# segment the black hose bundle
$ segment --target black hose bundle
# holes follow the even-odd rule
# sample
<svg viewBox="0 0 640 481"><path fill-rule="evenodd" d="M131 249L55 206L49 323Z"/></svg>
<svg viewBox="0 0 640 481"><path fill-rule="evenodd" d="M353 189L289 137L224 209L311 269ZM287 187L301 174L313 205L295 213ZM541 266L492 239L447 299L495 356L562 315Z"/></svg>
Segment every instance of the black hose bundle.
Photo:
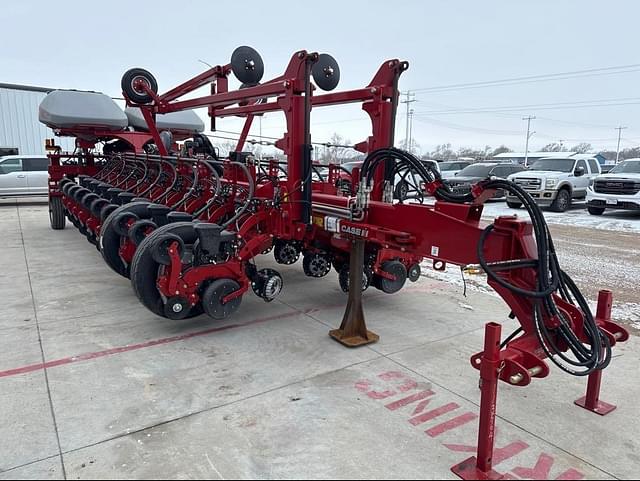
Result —
<svg viewBox="0 0 640 481"><path fill-rule="evenodd" d="M575 376L587 376L596 370L606 368L610 363L612 354L610 341L597 325L588 303L570 276L561 269L546 221L540 208L535 201L524 189L510 181L494 178L482 182L483 189L502 189L517 197L527 210L531 218L539 256L535 260L489 263L484 256L484 246L495 225L488 226L482 234L478 244L477 253L480 264L490 278L504 288L519 295L533 299L534 303L533 317L539 342L550 360L564 371ZM422 162L410 153L394 148L375 150L365 159L361 171L361 179L370 184L380 162L393 163L394 169L386 173L385 180L392 180L397 172L410 168L423 177L426 182L441 182L435 193L437 200L459 203L473 202L473 194L458 195L453 193L447 185L443 183L439 172ZM572 329L570 322L556 304L553 294L559 294L563 300L578 307L584 315L584 332L588 341L584 344ZM520 269L526 267L535 268L537 272L536 290L523 289L510 283L497 273L512 269ZM545 313L548 318L557 319L559 326L551 329L545 322ZM562 341L574 358L569 357L557 342Z"/></svg>

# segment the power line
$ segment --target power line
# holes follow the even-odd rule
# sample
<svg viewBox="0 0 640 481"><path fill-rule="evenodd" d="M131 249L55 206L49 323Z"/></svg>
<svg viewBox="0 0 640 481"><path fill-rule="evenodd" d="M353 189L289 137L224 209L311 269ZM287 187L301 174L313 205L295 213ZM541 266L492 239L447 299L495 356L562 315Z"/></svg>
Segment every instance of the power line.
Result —
<svg viewBox="0 0 640 481"><path fill-rule="evenodd" d="M416 112L417 115L441 115L467 113L482 113L513 112L525 109L556 110L583 108L603 107L625 105L635 105L640 104L640 97L626 97L624 98L604 99L546 103L540 104L529 104L505 106L493 107L486 107L466 109L460 109L421 111Z"/></svg>
<svg viewBox="0 0 640 481"><path fill-rule="evenodd" d="M464 83L428 87L413 89L412 92L425 92L442 91L461 90L473 88L479 88L541 82L542 81L551 81L575 78L590 77L634 72L640 70L640 64L624 65L571 71L556 73L528 76Z"/></svg>

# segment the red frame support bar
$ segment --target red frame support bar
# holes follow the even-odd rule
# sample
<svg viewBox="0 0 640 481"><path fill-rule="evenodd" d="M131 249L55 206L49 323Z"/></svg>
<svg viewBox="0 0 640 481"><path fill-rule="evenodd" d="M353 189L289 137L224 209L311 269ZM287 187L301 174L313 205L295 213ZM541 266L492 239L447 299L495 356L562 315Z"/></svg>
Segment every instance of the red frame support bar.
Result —
<svg viewBox="0 0 640 481"><path fill-rule="evenodd" d="M484 353L481 361L480 376L481 401L477 453L477 457L470 458L451 468L452 472L464 480L493 480L502 479L503 475L493 470L492 465L495 437L495 427L498 383L503 364L500 359L501 343L501 325L496 323L488 323L485 327L485 340Z"/></svg>

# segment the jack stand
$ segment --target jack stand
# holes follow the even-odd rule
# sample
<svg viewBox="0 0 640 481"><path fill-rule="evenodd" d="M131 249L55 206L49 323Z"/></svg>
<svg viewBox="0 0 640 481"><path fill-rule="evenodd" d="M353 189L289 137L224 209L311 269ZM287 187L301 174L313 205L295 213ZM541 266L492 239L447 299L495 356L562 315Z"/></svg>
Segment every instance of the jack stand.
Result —
<svg viewBox="0 0 640 481"><path fill-rule="evenodd" d="M365 246L365 241L361 239L352 241L350 260L349 285L348 302L342 322L339 329L330 331L329 335L335 340L348 347L357 347L376 342L380 339L378 335L367 330L365 320L362 304L362 289Z"/></svg>
<svg viewBox="0 0 640 481"><path fill-rule="evenodd" d="M589 375L586 396L575 401L576 405L601 416L605 416L615 410L617 406L599 400L601 390L602 370L598 370ZM612 292L603 290L599 293L596 316L596 320L601 320L610 321L611 317L612 301Z"/></svg>
<svg viewBox="0 0 640 481"><path fill-rule="evenodd" d="M480 370L480 379L481 398L477 456L470 458L451 468L452 472L464 480L497 480L502 479L503 475L493 470L492 466L495 438L495 427L498 383L501 369L500 353L501 337L501 325L494 323L487 323L485 330L485 340L484 353Z"/></svg>

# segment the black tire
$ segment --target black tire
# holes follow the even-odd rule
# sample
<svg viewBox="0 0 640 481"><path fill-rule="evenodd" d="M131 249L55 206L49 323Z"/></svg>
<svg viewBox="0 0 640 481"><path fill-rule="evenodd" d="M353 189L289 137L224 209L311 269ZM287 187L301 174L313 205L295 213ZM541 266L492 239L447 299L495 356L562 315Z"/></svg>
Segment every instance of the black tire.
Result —
<svg viewBox="0 0 640 481"><path fill-rule="evenodd" d="M165 308L161 295L157 288L157 277L160 264L155 261L152 254L154 240L163 235L169 233L174 234L181 238L185 244L194 243L197 237L193 224L188 222L180 222L160 227L149 236L139 245L131 265L131 283L136 296L145 307L158 316L166 317ZM189 317L193 317L203 313L200 305L190 310Z"/></svg>
<svg viewBox="0 0 640 481"><path fill-rule="evenodd" d="M100 236L100 250L105 261L110 268L115 272L124 277L129 277L130 270L130 266L125 265L119 254L121 236L116 232L114 222L117 215L122 212L130 212L142 217L150 215L148 211L148 203L132 203L124 206L117 207L105 220L101 227Z"/></svg>
<svg viewBox="0 0 640 481"><path fill-rule="evenodd" d="M553 202L550 207L551 210L555 212L566 212L571 206L571 202L572 200L570 190L563 188L558 193L555 200Z"/></svg>
<svg viewBox="0 0 640 481"><path fill-rule="evenodd" d="M138 68L134 68L127 71L123 76L121 82L122 90L128 98L128 99L137 104L149 104L153 99L149 94L137 91L134 86L134 84L138 79L146 81L151 91L157 94L158 88L157 81L151 73L144 69Z"/></svg>
<svg viewBox="0 0 640 481"><path fill-rule="evenodd" d="M506 202L508 207L514 209L519 209L522 207L522 203L520 202L514 202L508 201Z"/></svg>
<svg viewBox="0 0 640 481"><path fill-rule="evenodd" d="M388 294L392 294L401 290L404 286L408 276L406 267L399 261L386 261L381 267L382 270L396 277L396 279L392 280L376 275L374 277L374 286L380 290Z"/></svg>
<svg viewBox="0 0 640 481"><path fill-rule="evenodd" d="M202 303L204 311L208 316L216 320L224 320L236 312L240 305L242 300L242 295L224 304L221 303L221 299L230 294L240 289L240 285L234 279L222 278L213 281L208 285L203 294L202 299Z"/></svg>
<svg viewBox="0 0 640 481"><path fill-rule="evenodd" d="M149 248L154 261L160 265L171 265L171 258L169 252L171 244L178 242L178 255L182 260L182 257L185 252L185 245L180 236L170 233L165 233L154 238L150 248Z"/></svg>
<svg viewBox="0 0 640 481"><path fill-rule="evenodd" d="M142 219L144 220L139 220L133 224L129 230L128 234L131 241L138 247L142 242L148 235L144 232L149 228L156 229L157 225L152 221L147 219Z"/></svg>
<svg viewBox="0 0 640 481"><path fill-rule="evenodd" d="M606 208L602 207L588 206L588 210L589 214L597 216L600 216L604 214Z"/></svg>
<svg viewBox="0 0 640 481"><path fill-rule="evenodd" d="M51 197L49 200L49 208L50 222L52 229L57 230L61 230L65 228L66 222L63 203L61 197Z"/></svg>

